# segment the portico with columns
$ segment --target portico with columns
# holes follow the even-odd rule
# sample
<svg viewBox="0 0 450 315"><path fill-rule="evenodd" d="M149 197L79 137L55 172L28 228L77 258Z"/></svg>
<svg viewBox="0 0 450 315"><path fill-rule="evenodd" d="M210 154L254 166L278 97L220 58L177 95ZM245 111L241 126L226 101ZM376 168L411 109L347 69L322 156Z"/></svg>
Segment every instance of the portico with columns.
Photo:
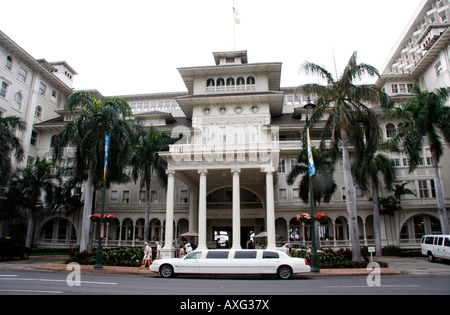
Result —
<svg viewBox="0 0 450 315"><path fill-rule="evenodd" d="M222 229L226 230L231 241L228 247L241 248L245 245L248 232L268 232L264 247L275 248L275 206L274 185L277 179L279 152L277 141L278 131L270 128L271 116L281 113L285 93L280 90L281 63L248 64L246 51L214 53L215 66L187 68L178 69L188 89L188 95L177 97L177 101L187 118L192 121L192 128L177 127L172 130L172 137L181 139L176 143L170 146L169 151L159 153L167 162L168 183L167 187L165 244L163 250L163 256L172 256L174 233L172 224L174 216L174 181L175 177L185 183L190 190L189 235L198 235L198 249L206 249L214 242L214 234Z"/></svg>

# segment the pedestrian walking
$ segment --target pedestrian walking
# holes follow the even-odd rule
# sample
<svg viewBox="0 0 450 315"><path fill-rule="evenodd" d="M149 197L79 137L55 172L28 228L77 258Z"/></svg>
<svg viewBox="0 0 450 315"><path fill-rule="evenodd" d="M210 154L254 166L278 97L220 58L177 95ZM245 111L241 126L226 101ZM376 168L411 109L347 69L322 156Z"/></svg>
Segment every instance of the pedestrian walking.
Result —
<svg viewBox="0 0 450 315"><path fill-rule="evenodd" d="M143 243L145 244L144 251L144 255L142 264L140 268L141 269L145 266L150 266L151 263L152 253L151 247L150 247L148 242Z"/></svg>
<svg viewBox="0 0 450 315"><path fill-rule="evenodd" d="M161 245L158 243L160 242L156 242L156 259L161 259Z"/></svg>

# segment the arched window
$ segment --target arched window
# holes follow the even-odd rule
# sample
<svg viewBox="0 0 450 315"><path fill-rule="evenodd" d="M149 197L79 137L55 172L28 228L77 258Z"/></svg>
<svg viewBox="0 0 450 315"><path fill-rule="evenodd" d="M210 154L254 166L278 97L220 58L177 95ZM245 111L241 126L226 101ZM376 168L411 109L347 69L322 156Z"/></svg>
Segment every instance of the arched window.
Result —
<svg viewBox="0 0 450 315"><path fill-rule="evenodd" d="M228 77L226 82L227 88L226 86L227 91L234 91L235 89L235 79L231 77L229 79Z"/></svg>
<svg viewBox="0 0 450 315"><path fill-rule="evenodd" d="M40 119L42 116L42 107L39 105L38 105L35 110L35 117Z"/></svg>
<svg viewBox="0 0 450 315"><path fill-rule="evenodd" d="M244 91L245 89L245 79L242 77L238 77L240 78L237 78L236 86L236 90L239 91Z"/></svg>
<svg viewBox="0 0 450 315"><path fill-rule="evenodd" d="M388 123L386 126L386 134L387 138L391 138L395 136L396 130L395 125L391 123Z"/></svg>
<svg viewBox="0 0 450 315"><path fill-rule="evenodd" d="M215 82L214 79L210 78L207 80L207 82L206 86L209 87L213 87L215 86Z"/></svg>
<svg viewBox="0 0 450 315"><path fill-rule="evenodd" d="M22 97L21 93L19 92L17 92L14 96L14 108L18 110L20 110L21 109Z"/></svg>
<svg viewBox="0 0 450 315"><path fill-rule="evenodd" d="M6 59L5 68L9 70L13 69L12 68L12 65L13 61L12 57L8 55Z"/></svg>
<svg viewBox="0 0 450 315"><path fill-rule="evenodd" d="M255 78L252 76L251 76L247 78L247 85L254 85L255 83Z"/></svg>

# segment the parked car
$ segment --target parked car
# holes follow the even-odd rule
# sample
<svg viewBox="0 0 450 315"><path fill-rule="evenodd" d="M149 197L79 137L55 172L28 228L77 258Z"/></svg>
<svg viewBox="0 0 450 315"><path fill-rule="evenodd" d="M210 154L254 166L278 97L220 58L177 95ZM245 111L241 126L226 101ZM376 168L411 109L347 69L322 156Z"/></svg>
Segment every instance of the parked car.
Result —
<svg viewBox="0 0 450 315"><path fill-rule="evenodd" d="M155 260L150 267L151 272L159 273L162 277L167 278L172 277L177 274L275 274L282 279L289 279L293 274L310 272L310 267L305 259L289 257L286 253L276 250L216 250L205 250L195 251L182 258L176 258Z"/></svg>
<svg viewBox="0 0 450 315"><path fill-rule="evenodd" d="M28 259L30 254L30 249L27 247L21 245L20 242L14 239L7 237L3 238L0 238L0 259L7 258L19 257L21 259Z"/></svg>
<svg viewBox="0 0 450 315"><path fill-rule="evenodd" d="M424 235L421 240L421 250L423 255L427 256L430 262L435 262L437 258L443 259L450 260L450 235Z"/></svg>
<svg viewBox="0 0 450 315"><path fill-rule="evenodd" d="M289 247L292 254L292 251L302 251L308 253L308 254L311 253L311 248L306 246L307 245L292 243L291 244L290 242ZM277 249L283 251L285 247L285 245L281 247L277 247ZM324 252L320 249L317 249L318 254Z"/></svg>

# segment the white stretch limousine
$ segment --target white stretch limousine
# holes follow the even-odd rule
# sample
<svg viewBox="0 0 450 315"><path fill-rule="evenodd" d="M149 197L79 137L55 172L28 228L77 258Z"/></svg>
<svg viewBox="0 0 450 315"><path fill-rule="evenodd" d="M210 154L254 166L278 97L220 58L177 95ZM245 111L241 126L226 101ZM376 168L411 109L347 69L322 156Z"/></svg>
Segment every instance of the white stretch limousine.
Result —
<svg viewBox="0 0 450 315"><path fill-rule="evenodd" d="M285 253L277 250L197 250L182 258L160 259L153 262L149 269L153 272L159 273L164 278L172 277L176 274L276 274L282 279L289 279L293 274L310 272L310 267L305 259L297 258L292 258Z"/></svg>

